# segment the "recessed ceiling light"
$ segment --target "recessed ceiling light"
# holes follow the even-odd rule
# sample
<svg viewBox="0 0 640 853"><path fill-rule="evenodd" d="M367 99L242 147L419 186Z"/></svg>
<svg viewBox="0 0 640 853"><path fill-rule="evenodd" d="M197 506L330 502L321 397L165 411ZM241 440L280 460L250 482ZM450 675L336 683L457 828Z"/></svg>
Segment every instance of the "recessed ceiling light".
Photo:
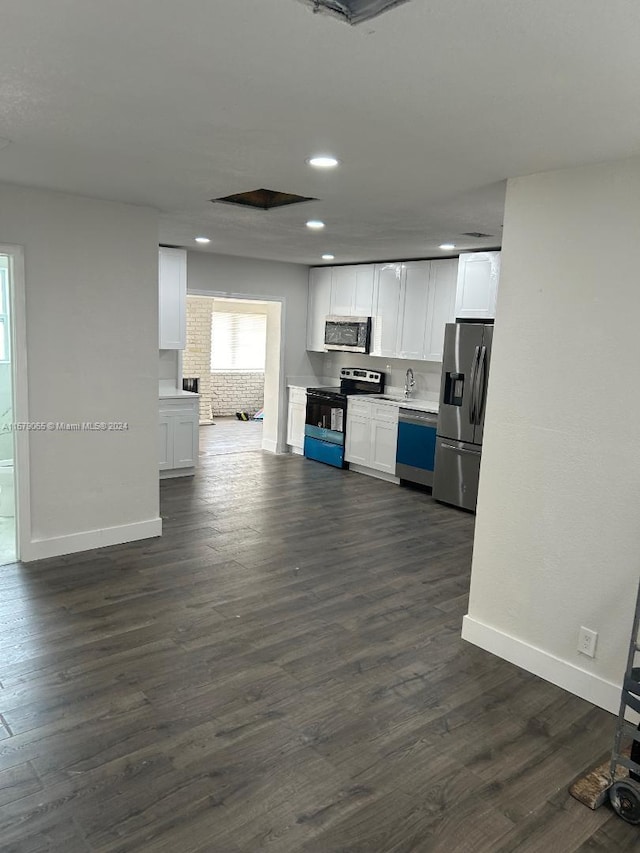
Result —
<svg viewBox="0 0 640 853"><path fill-rule="evenodd" d="M319 220L310 220L306 222L306 226L311 229L315 230L319 230L325 228L325 223Z"/></svg>
<svg viewBox="0 0 640 853"><path fill-rule="evenodd" d="M452 250L456 248L454 243L443 243L438 247L442 250Z"/></svg>
<svg viewBox="0 0 640 853"><path fill-rule="evenodd" d="M323 254L322 257L323 260L334 260L335 256L332 254Z"/></svg>
<svg viewBox="0 0 640 853"><path fill-rule="evenodd" d="M311 166L322 169L327 169L336 167L339 162L335 157L327 155L323 155L321 156L315 156L307 159L307 163Z"/></svg>
<svg viewBox="0 0 640 853"><path fill-rule="evenodd" d="M195 238L195 242L202 244L207 244L211 242L209 237L199 236Z"/></svg>

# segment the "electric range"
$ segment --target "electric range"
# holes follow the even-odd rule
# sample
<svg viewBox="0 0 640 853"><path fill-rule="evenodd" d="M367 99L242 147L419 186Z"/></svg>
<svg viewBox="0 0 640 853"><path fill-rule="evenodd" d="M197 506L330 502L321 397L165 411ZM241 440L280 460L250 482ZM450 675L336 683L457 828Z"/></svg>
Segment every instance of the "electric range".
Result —
<svg viewBox="0 0 640 853"><path fill-rule="evenodd" d="M341 468L347 468L349 464L344 461L344 451L347 422L347 398L353 395L366 394L368 395L384 393L385 376L383 372L373 371L363 368L342 368L340 372L340 387L330 387L307 388L307 398L305 428L304 454L307 458Z"/></svg>

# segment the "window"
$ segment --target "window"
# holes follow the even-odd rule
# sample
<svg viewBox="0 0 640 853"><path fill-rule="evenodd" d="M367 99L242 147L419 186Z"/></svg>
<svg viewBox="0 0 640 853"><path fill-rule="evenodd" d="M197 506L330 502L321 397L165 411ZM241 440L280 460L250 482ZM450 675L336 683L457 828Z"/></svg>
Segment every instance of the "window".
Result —
<svg viewBox="0 0 640 853"><path fill-rule="evenodd" d="M246 371L263 372L265 367L266 337L266 314L259 314L218 312L214 310L212 318L211 372Z"/></svg>
<svg viewBox="0 0 640 853"><path fill-rule="evenodd" d="M9 333L8 282L8 269L4 267L0 267L0 362L10 362Z"/></svg>

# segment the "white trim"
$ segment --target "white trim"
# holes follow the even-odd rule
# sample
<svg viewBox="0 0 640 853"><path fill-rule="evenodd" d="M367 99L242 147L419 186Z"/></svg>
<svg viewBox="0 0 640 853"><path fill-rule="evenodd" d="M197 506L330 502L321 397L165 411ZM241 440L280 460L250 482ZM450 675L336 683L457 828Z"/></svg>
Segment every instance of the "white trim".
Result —
<svg viewBox="0 0 640 853"><path fill-rule="evenodd" d="M400 485L400 479L392 474L374 469L370 467L355 463L349 463L349 470L361 474L389 482L396 485Z"/></svg>
<svg viewBox="0 0 640 853"><path fill-rule="evenodd" d="M9 296L12 374L13 422L29 423L28 395L27 337L26 328L26 297L24 251L23 246L0 244L0 254L6 255L10 258ZM22 560L28 547L31 532L30 469L29 432L25 430L14 431L14 472L16 539L16 560Z"/></svg>
<svg viewBox="0 0 640 853"><path fill-rule="evenodd" d="M277 442L263 440L262 449L272 453L283 454L287 452L286 433L287 435L286 387L284 366L286 313L286 298L270 295L248 294L196 289L189 288L187 275L187 295L227 299L233 299L258 303L276 303L280 304L279 378L278 387L277 414ZM269 322L267 318L267 341L269 332Z"/></svg>
<svg viewBox="0 0 640 853"><path fill-rule="evenodd" d="M196 471L194 466L175 469L160 469L159 476L160 480L167 479L190 476L194 476Z"/></svg>
<svg viewBox="0 0 640 853"><path fill-rule="evenodd" d="M539 648L530 645L519 639L504 633L475 619L468 614L463 618L462 635L463 639L516 665L614 714L619 712L621 686L606 680L565 660L558 658Z"/></svg>
<svg viewBox="0 0 640 853"><path fill-rule="evenodd" d="M33 540L26 545L23 551L22 560L26 562L69 554L102 547L126 543L142 539L162 536L162 519L158 517L150 520L60 536L43 539Z"/></svg>

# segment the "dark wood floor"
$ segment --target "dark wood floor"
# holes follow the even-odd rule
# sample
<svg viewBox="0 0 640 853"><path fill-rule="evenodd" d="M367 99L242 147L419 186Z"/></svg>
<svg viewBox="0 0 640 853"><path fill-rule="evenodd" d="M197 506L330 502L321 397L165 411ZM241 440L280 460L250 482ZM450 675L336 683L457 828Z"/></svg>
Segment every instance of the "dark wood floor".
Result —
<svg viewBox="0 0 640 853"><path fill-rule="evenodd" d="M459 640L466 605L474 518L433 502L428 495L293 457L276 457L258 452L215 454L216 426L203 430L202 466L196 478L165 481L162 487L163 538L1 571L0 758L0 850L21 852L108 853L405 853L423 851L586 853L639 850L640 833L605 808L593 813L567 795L569 781L608 750L614 722L609 715Z"/></svg>

